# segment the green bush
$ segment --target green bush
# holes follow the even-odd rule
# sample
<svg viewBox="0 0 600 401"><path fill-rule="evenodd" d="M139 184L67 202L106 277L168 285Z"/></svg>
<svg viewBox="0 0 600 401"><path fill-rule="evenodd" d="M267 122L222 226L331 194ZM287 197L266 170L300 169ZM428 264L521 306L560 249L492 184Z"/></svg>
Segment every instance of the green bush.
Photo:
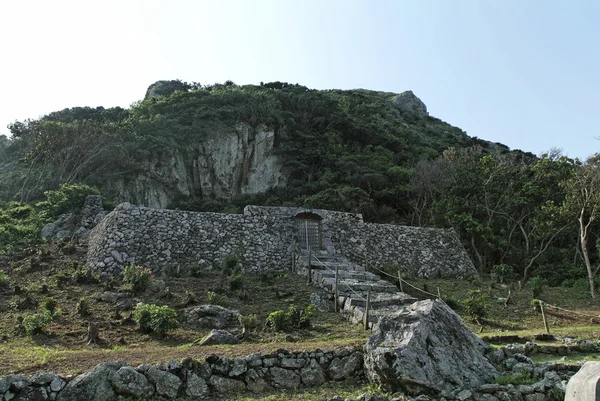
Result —
<svg viewBox="0 0 600 401"><path fill-rule="evenodd" d="M527 284L530 289L531 289L533 294L533 298L540 298L547 284L547 281L538 276L537 276L530 279Z"/></svg>
<svg viewBox="0 0 600 401"><path fill-rule="evenodd" d="M61 273L57 274L56 273L53 277L55 281L58 288L62 288L65 284L67 284L69 280L69 276Z"/></svg>
<svg viewBox="0 0 600 401"><path fill-rule="evenodd" d="M530 301L530 305L533 311L536 312L540 312L541 301L538 299L533 299Z"/></svg>
<svg viewBox="0 0 600 401"><path fill-rule="evenodd" d="M76 311L80 316L84 317L89 315L89 302L87 298L85 297L81 297L76 305Z"/></svg>
<svg viewBox="0 0 600 401"><path fill-rule="evenodd" d="M239 314L238 319L241 325L249 331L254 330L258 327L258 322L257 315L255 314L243 315Z"/></svg>
<svg viewBox="0 0 600 401"><path fill-rule="evenodd" d="M56 310L57 302L55 298L51 297L46 297L40 302L40 306L44 309L52 313Z"/></svg>
<svg viewBox="0 0 600 401"><path fill-rule="evenodd" d="M135 265L130 265L125 267L123 275L123 279L126 284L130 285L131 289L133 293L138 294L144 292L148 287L150 283L152 277L152 273L150 269Z"/></svg>
<svg viewBox="0 0 600 401"><path fill-rule="evenodd" d="M270 313L266 320L266 326L270 328L275 331L288 331L291 327L291 314L282 310L280 310Z"/></svg>
<svg viewBox="0 0 600 401"><path fill-rule="evenodd" d="M535 382L535 380L528 376L523 374L505 374L497 376L495 380L497 384L504 385L510 384L517 385L527 385L531 384Z"/></svg>
<svg viewBox="0 0 600 401"><path fill-rule="evenodd" d="M244 286L244 276L241 274L235 274L230 277L228 281L230 290L233 291L241 290Z"/></svg>
<svg viewBox="0 0 600 401"><path fill-rule="evenodd" d="M83 205L87 196L90 195L99 195L99 191L96 189L83 184L62 184L59 190L51 190L44 193L47 199L46 201L38 203L37 206L44 211L47 216L55 218L62 214L80 209Z"/></svg>
<svg viewBox="0 0 600 401"><path fill-rule="evenodd" d="M0 270L0 286L2 286L6 284L7 282L7 277L4 271L2 270Z"/></svg>
<svg viewBox="0 0 600 401"><path fill-rule="evenodd" d="M515 271L513 267L513 266L506 264L498 264L500 265L496 265L493 267L493 271L497 276L498 278L500 283L504 283L505 281L514 277Z"/></svg>
<svg viewBox="0 0 600 401"><path fill-rule="evenodd" d="M224 274L228 275L234 273L239 273L240 266L240 262L239 257L235 254L228 254L222 259L221 263L221 267L224 273Z"/></svg>
<svg viewBox="0 0 600 401"><path fill-rule="evenodd" d="M453 295L449 297L443 299L446 304L453 310L456 311L460 310L461 306L461 302L457 299L455 295Z"/></svg>
<svg viewBox="0 0 600 401"><path fill-rule="evenodd" d="M139 324L141 331L145 333L155 333L159 335L163 335L177 328L178 326L177 314L175 310L167 306L158 306L154 304L138 304L133 311L133 318L135 322Z"/></svg>
<svg viewBox="0 0 600 401"><path fill-rule="evenodd" d="M54 320L62 315L62 311L59 309L53 312L46 309L40 313L31 314L24 317L22 323L25 331L27 335L41 334L46 326Z"/></svg>
<svg viewBox="0 0 600 401"><path fill-rule="evenodd" d="M461 301L462 304L465 308L467 313L474 321L479 322L479 320L485 317L487 313L487 309L488 297L482 294L480 290L467 290L467 298Z"/></svg>
<svg viewBox="0 0 600 401"><path fill-rule="evenodd" d="M215 305L226 306L228 305L228 300L226 296L217 293L212 291L207 291L207 303L211 305Z"/></svg>

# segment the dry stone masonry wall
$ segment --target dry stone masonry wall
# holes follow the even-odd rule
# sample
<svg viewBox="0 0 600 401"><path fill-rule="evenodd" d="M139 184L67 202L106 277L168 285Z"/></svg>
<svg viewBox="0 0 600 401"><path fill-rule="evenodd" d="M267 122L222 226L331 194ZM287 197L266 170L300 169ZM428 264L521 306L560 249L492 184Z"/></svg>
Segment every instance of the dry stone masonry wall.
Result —
<svg viewBox="0 0 600 401"><path fill-rule="evenodd" d="M212 266L217 263L226 255L233 253L239 255L245 272L257 272L287 270L291 265L293 244L299 244L300 236L296 217L301 214L310 214L319 221L323 248L334 254L342 253L353 262L369 266L402 265L407 275L426 277L464 277L473 275L477 272L453 230L409 227L394 225L365 223L360 214L345 213L325 210L309 210L300 208L247 206L243 214L200 213L139 207L123 202L95 227L90 236L88 263L93 270L110 275L120 275L125 265L132 263L143 265L161 273L174 266L185 268L194 265Z"/></svg>

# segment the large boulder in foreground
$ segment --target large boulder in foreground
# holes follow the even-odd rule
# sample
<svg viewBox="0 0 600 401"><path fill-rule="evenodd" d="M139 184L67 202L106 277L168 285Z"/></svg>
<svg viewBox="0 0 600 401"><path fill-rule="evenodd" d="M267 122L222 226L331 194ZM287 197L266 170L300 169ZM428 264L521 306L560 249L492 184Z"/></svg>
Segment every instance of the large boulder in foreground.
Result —
<svg viewBox="0 0 600 401"><path fill-rule="evenodd" d="M381 385L384 390L392 392L400 391L409 394L424 394L437 395L442 392L448 392L458 389L476 388L483 384L493 382L498 372L484 355L489 347L465 327L458 316L444 302L437 300L427 300L417 302L390 315L381 318L374 333L367 342L365 354L365 369L370 380Z"/></svg>
<svg viewBox="0 0 600 401"><path fill-rule="evenodd" d="M565 401L594 401L600 399L600 362L593 362L587 361L582 367L568 382L566 389Z"/></svg>

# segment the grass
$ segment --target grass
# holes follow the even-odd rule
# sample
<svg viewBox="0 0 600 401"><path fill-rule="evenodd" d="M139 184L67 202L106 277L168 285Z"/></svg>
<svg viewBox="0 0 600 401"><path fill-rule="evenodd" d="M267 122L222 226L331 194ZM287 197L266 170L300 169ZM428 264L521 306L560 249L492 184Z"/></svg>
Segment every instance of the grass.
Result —
<svg viewBox="0 0 600 401"><path fill-rule="evenodd" d="M0 287L0 355L0 376L10 373L31 374L42 369L61 374L75 374L88 370L99 362L110 360L123 360L133 366L143 363L167 362L187 357L201 359L212 353L230 357L259 353L269 353L279 348L298 350L331 349L348 345L362 345L371 333L347 322L341 314L315 312L311 328L287 333L265 330L263 325L268 315L275 310L288 310L291 304L301 308L307 305L314 287L307 286L305 278L289 273L272 276L245 275L241 281L242 289L231 289L228 280L219 270L201 271L194 277L176 277L164 278L168 292L158 294L147 291L138 295L129 294L135 301L169 306L177 310L180 319L184 308L207 303L209 290L226 298L230 308L239 310L244 316L256 314L259 327L249 333L247 340L240 345L199 347L192 344L209 333L208 329L198 330L184 325L163 336L140 333L137 326L127 318L128 311L117 317L113 306L98 299L105 290L104 284L74 284L63 279L58 286L56 275L70 276L75 266L84 265L86 249L78 246L74 254L65 255L54 245L44 244L45 260L32 265L31 260L41 253L34 249L20 260L3 267L7 285ZM415 286L436 293L438 287L443 298L456 300L454 305L468 327L480 336L518 336L527 339L544 332L541 315L530 308L531 290L518 290L513 282L503 286L495 283L487 276L476 280L409 280ZM551 334L558 336L570 336L576 339L600 339L600 328L596 320L547 308ZM40 312L39 301L49 297L54 298L63 315L48 325L43 334L27 337L20 328L23 315ZM559 288L546 288L542 298L567 309L575 309L594 316L600 315L600 309L573 289ZM489 297L487 316L480 324L469 320L460 304L468 290L479 290ZM87 347L87 321L99 322L101 344ZM90 316L82 317L76 310L77 303L84 296L88 299ZM17 296L13 294L16 284L22 288L19 300L29 296L31 302L21 304L21 309L17 309ZM128 292L128 287L117 281L111 291ZM513 302L505 308L503 299L511 289ZM290 334L295 342L286 342L286 334ZM418 298L420 294L414 290L409 293ZM580 358L571 354L566 358ZM313 397L309 391L305 397Z"/></svg>

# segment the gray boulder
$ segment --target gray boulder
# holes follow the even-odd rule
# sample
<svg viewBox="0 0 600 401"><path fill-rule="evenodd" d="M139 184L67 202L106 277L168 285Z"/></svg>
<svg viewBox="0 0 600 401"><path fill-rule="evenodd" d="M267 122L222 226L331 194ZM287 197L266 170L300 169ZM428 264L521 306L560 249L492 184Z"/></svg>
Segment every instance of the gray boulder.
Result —
<svg viewBox="0 0 600 401"><path fill-rule="evenodd" d="M221 329L239 326L238 316L239 318L239 311L228 309L218 305L203 305L196 307L186 308L183 312L183 317L186 324L199 328Z"/></svg>
<svg viewBox="0 0 600 401"><path fill-rule="evenodd" d="M41 238L44 240L49 240L58 232L59 228L56 223L48 223L42 228L41 233Z"/></svg>
<svg viewBox="0 0 600 401"><path fill-rule="evenodd" d="M228 344L237 344L240 342L236 337L236 336L229 332L225 330L213 330L198 344L201 346L207 345Z"/></svg>
<svg viewBox="0 0 600 401"><path fill-rule="evenodd" d="M213 375L209 380L209 384L211 389L218 394L239 394L245 391L246 389L244 382L237 380Z"/></svg>
<svg viewBox="0 0 600 401"><path fill-rule="evenodd" d="M393 105L397 108L403 111L411 112L422 115L428 115L427 108L425 104L410 90L408 90L396 96L392 101Z"/></svg>
<svg viewBox="0 0 600 401"><path fill-rule="evenodd" d="M144 375L138 372L133 368L128 366L124 366L110 376L113 387L117 393L121 395L138 397L144 399L148 399L154 395L154 388L153 386Z"/></svg>
<svg viewBox="0 0 600 401"><path fill-rule="evenodd" d="M83 374L78 376L67 384L63 390L58 394L57 401L78 401L82 400L93 401L110 401L117 400L117 395L112 386L109 378L122 367L124 366L124 362L106 362L98 365L92 370Z"/></svg>
<svg viewBox="0 0 600 401"><path fill-rule="evenodd" d="M178 377L168 372L158 369L154 367L150 367L146 372L146 375L151 383L155 384L156 388L156 393L161 396L171 399L176 397L182 384L182 380Z"/></svg>
<svg viewBox="0 0 600 401"><path fill-rule="evenodd" d="M410 394L427 394L436 395L443 391L476 388L483 384L493 382L498 372L483 354L490 348L465 327L458 316L444 303L438 300L427 300L417 302L391 315L381 318L375 332L368 340L365 352L365 370L370 380L380 385L387 391L394 392L398 391Z"/></svg>
<svg viewBox="0 0 600 401"><path fill-rule="evenodd" d="M565 401L595 401L600 399L600 362L591 362L587 361L582 367L569 381L566 388Z"/></svg>
<svg viewBox="0 0 600 401"><path fill-rule="evenodd" d="M187 396L193 399L205 398L209 394L209 389L207 384L205 380L195 374L188 375L187 381L186 388L185 392Z"/></svg>

